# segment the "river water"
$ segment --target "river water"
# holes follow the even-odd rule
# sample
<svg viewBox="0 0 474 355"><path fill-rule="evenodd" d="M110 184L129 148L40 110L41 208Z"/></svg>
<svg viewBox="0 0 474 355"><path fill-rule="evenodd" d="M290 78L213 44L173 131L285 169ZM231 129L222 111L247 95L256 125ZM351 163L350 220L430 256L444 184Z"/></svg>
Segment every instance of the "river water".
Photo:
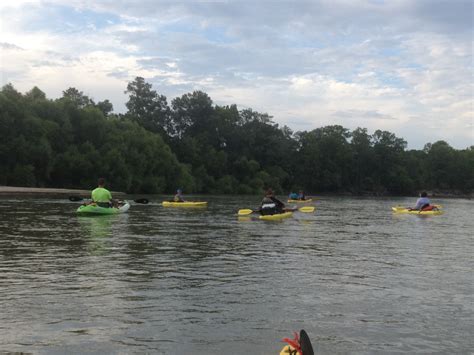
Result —
<svg viewBox="0 0 474 355"><path fill-rule="evenodd" d="M97 217L78 217L75 213L78 203L55 199L1 198L0 206L0 352L63 353L263 354L278 354L283 345L281 338L292 336L292 331L307 330L316 353L468 353L473 350L474 308L474 236L473 201L448 199L439 200L446 212L441 216L393 215L390 206L414 204L414 199L366 199L325 197L315 200L315 214L295 213L294 218L276 222L236 218L238 208L255 208L259 197L206 196L210 206L198 209L162 208L160 196L151 196L149 205L133 204L127 214Z"/></svg>

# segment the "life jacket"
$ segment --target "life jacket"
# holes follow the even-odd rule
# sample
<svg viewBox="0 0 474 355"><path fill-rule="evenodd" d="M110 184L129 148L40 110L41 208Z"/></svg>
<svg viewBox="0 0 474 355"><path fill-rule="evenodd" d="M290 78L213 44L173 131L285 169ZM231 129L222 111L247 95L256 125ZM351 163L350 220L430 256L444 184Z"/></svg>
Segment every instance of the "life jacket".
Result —
<svg viewBox="0 0 474 355"><path fill-rule="evenodd" d="M272 215L276 213L277 213L277 207L276 205L273 201L268 203L263 203L261 207L261 214L264 215Z"/></svg>

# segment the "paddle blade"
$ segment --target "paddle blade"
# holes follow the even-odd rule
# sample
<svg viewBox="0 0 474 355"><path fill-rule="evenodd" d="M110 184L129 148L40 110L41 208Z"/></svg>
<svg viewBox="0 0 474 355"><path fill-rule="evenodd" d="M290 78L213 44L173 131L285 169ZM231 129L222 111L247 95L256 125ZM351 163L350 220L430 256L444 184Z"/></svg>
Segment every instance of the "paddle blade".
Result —
<svg viewBox="0 0 474 355"><path fill-rule="evenodd" d="M142 204L148 204L149 202L149 200L145 198L140 198L142 199L138 199L134 200L134 202Z"/></svg>
<svg viewBox="0 0 474 355"><path fill-rule="evenodd" d="M301 351L303 355L314 355L314 351L312 347L311 341L310 341L309 337L306 332L302 329L300 332L300 343Z"/></svg>
<svg viewBox="0 0 474 355"><path fill-rule="evenodd" d="M248 215L254 212L253 210L249 209L241 209L238 211L238 215L240 216L244 215Z"/></svg>
<svg viewBox="0 0 474 355"><path fill-rule="evenodd" d="M310 206L305 206L307 207L302 207L298 209L301 212L307 213L311 213L314 212L315 208L316 207Z"/></svg>
<svg viewBox="0 0 474 355"><path fill-rule="evenodd" d="M73 202L82 201L83 199L82 197L78 196L69 196L69 200Z"/></svg>

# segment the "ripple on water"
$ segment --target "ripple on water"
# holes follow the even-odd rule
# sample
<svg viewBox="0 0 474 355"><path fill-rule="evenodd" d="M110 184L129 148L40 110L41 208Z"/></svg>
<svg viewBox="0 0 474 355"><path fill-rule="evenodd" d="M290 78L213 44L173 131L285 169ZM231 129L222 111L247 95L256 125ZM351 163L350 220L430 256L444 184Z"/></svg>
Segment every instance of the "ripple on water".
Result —
<svg viewBox="0 0 474 355"><path fill-rule="evenodd" d="M0 348L9 351L52 353L79 352L111 353L136 352L209 354L214 353L277 353L282 345L280 339L303 327L310 334L315 350L320 353L385 352L465 353L472 350L473 288L473 222L469 212L473 208L471 200L444 200L445 215L430 218L408 215L392 215L390 205L411 204L409 200L322 198L317 200L315 214L295 213L294 218L275 223L264 222L252 217L236 218L237 209L257 206L258 199L247 197L231 198L211 195L206 209L165 209L158 203L132 206L128 214L95 218L79 218L74 213L76 203L47 199L22 201L18 199L0 199Z"/></svg>

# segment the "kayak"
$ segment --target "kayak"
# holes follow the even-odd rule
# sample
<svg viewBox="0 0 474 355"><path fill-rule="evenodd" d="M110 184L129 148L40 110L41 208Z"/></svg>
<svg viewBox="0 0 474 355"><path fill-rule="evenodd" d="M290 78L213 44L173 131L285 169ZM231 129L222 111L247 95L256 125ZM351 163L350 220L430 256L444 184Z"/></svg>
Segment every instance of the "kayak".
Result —
<svg viewBox="0 0 474 355"><path fill-rule="evenodd" d="M293 199L288 199L287 202L290 203L303 203L312 202L312 201L311 197L310 199L301 200Z"/></svg>
<svg viewBox="0 0 474 355"><path fill-rule="evenodd" d="M299 354L299 352L297 352L296 348L290 345L285 345L280 352L280 355L284 355Z"/></svg>
<svg viewBox="0 0 474 355"><path fill-rule="evenodd" d="M105 215L109 215L123 213L127 212L130 207L129 203L125 201L123 205L117 208L115 207L110 208L102 207L99 206L94 204L84 205L80 206L77 210L76 212L79 214L86 214Z"/></svg>
<svg viewBox="0 0 474 355"><path fill-rule="evenodd" d="M162 204L165 207L203 207L207 206L207 202L188 201L182 202L177 202L163 201Z"/></svg>
<svg viewBox="0 0 474 355"><path fill-rule="evenodd" d="M291 217L293 213L294 212L284 212L284 213L269 215L260 215L258 219L270 221L271 220L279 220Z"/></svg>
<svg viewBox="0 0 474 355"><path fill-rule="evenodd" d="M392 211L395 213L404 214L426 215L440 215L444 213L443 211L438 209L436 210L423 211L415 210L411 210L405 207L392 207Z"/></svg>

